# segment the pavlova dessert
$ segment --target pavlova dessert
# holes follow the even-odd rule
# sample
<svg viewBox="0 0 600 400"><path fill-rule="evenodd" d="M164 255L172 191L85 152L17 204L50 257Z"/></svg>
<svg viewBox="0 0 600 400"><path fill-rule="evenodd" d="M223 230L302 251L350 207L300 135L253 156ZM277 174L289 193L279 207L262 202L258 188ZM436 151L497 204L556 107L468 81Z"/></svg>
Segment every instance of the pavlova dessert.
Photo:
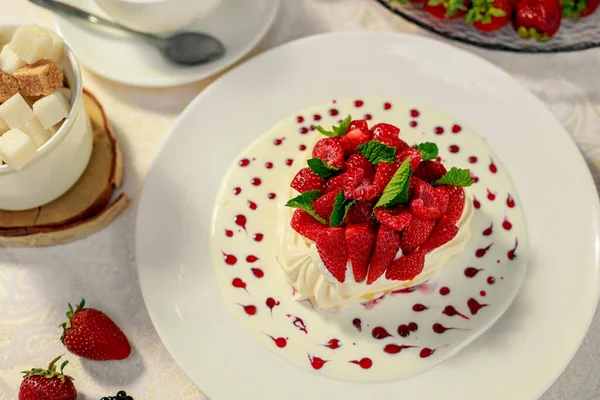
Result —
<svg viewBox="0 0 600 400"><path fill-rule="evenodd" d="M316 127L322 135L316 143L306 166L298 171L291 182L291 198L281 210L278 229L280 245L278 261L298 300L309 300L316 309L339 307L368 301L395 290L416 286L430 279L453 257L461 253L470 235L469 223L472 215L472 205L462 188L473 184L469 170L454 168L447 169L439 158L436 144L428 142L410 146L399 137L401 129L386 123L379 123L369 128L366 120L352 120L350 116L330 130Z"/></svg>

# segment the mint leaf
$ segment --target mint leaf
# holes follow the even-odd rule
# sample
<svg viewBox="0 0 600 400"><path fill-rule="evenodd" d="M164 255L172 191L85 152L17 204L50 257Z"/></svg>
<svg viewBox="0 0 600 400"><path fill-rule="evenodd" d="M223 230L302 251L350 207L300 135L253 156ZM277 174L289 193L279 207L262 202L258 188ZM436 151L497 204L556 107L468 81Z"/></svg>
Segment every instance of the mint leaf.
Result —
<svg viewBox="0 0 600 400"><path fill-rule="evenodd" d="M371 164L376 165L382 162L394 163L395 161L396 148L377 141L371 141L358 146L358 151L364 156L368 159Z"/></svg>
<svg viewBox="0 0 600 400"><path fill-rule="evenodd" d="M421 152L421 156L422 160L429 160L436 159L438 155L439 151L438 147L435 143L429 142L424 142L414 147Z"/></svg>
<svg viewBox="0 0 600 400"><path fill-rule="evenodd" d="M305 192L294 198L289 200L285 205L289 207L301 209L309 214L322 223L326 225L327 221L318 215L314 210L312 206L313 202L321 196L321 192L317 190Z"/></svg>
<svg viewBox="0 0 600 400"><path fill-rule="evenodd" d="M471 178L470 174L470 170L466 169L460 169L453 166L443 177L433 183L435 185L449 185L465 187L471 186L474 182Z"/></svg>
<svg viewBox="0 0 600 400"><path fill-rule="evenodd" d="M318 176L323 179L327 179L336 173L340 169L329 164L318 158L312 158L307 161L309 168Z"/></svg>
<svg viewBox="0 0 600 400"><path fill-rule="evenodd" d="M330 218L330 226L334 227L337 226L342 225L350 208L357 201L348 199L343 195L343 191L341 188L339 194L335 197L335 201L333 211Z"/></svg>
<svg viewBox="0 0 600 400"><path fill-rule="evenodd" d="M322 134L329 137L340 137L344 135L347 131L350 125L352 119L349 114L340 124L339 126L333 126L331 131L326 130L320 126L315 126L316 129Z"/></svg>
<svg viewBox="0 0 600 400"><path fill-rule="evenodd" d="M410 157L408 157L397 170L384 190L382 195L377 203L375 207L383 206L384 207L390 207L400 203L406 202L408 199L408 191L410 184L410 179L412 172L410 162Z"/></svg>

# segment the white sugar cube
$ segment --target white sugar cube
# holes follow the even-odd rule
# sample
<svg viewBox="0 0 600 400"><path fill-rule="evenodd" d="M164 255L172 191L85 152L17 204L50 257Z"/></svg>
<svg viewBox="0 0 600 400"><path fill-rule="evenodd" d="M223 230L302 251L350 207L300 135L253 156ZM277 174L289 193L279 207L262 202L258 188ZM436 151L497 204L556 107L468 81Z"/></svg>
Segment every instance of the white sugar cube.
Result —
<svg viewBox="0 0 600 400"><path fill-rule="evenodd" d="M37 150L33 142L28 135L18 129L12 129L0 136L0 158L15 169L17 171L21 169L36 156Z"/></svg>
<svg viewBox="0 0 600 400"><path fill-rule="evenodd" d="M34 113L25 100L18 92L0 106L0 118L12 129L19 128L22 126L34 117Z"/></svg>
<svg viewBox="0 0 600 400"><path fill-rule="evenodd" d="M70 105L64 96L64 95L58 92L55 92L50 95L42 98L34 103L33 107L33 111L45 129L49 129L54 125L68 116Z"/></svg>
<svg viewBox="0 0 600 400"><path fill-rule="evenodd" d="M30 137L36 147L37 148L41 147L52 135L50 131L43 128L41 124L37 118L33 118L19 129Z"/></svg>
<svg viewBox="0 0 600 400"><path fill-rule="evenodd" d="M20 68L26 65L26 62L19 57L9 46L4 46L0 54L0 70L12 75Z"/></svg>
<svg viewBox="0 0 600 400"><path fill-rule="evenodd" d="M64 47L64 42L62 38L51 29L46 29L52 39L52 43L50 47L47 52L46 56L44 58L52 61L56 64L59 64L62 58Z"/></svg>
<svg viewBox="0 0 600 400"><path fill-rule="evenodd" d="M8 46L23 60L30 64L34 63L45 57L52 45L52 38L46 29L36 24L21 26L15 32L11 41Z"/></svg>
<svg viewBox="0 0 600 400"><path fill-rule="evenodd" d="M10 129L6 123L5 123L3 119L0 118L0 135L1 135Z"/></svg>
<svg viewBox="0 0 600 400"><path fill-rule="evenodd" d="M56 89L56 92L58 92L64 95L64 96L69 102L70 103L72 95L72 90L66 87L60 87Z"/></svg>

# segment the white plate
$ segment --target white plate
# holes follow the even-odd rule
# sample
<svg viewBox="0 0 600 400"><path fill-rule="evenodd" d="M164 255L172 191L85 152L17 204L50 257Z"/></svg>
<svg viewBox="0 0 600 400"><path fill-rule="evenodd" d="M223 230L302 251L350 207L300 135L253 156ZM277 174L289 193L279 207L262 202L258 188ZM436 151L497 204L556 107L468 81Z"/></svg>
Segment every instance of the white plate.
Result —
<svg viewBox="0 0 600 400"><path fill-rule="evenodd" d="M215 10L195 23L190 29L209 33L220 39L227 48L227 53L223 58L207 64L190 67L176 65L168 61L154 48L140 40L117 31L106 28L97 28L83 22L56 16L58 29L67 42L75 52L80 62L92 71L106 78L126 84L149 87L164 87L180 85L204 79L234 64L255 47L267 32L274 20L279 4L279 0L224 0ZM109 18L96 4L94 0L68 0L67 2L98 15Z"/></svg>
<svg viewBox="0 0 600 400"><path fill-rule="evenodd" d="M544 106L507 74L472 54L417 36L374 32L330 34L300 40L256 57L222 77L193 101L174 127L148 175L139 206L136 233L136 250L141 286L151 318L166 347L188 375L213 400L252 396L267 399L358 399L400 395L424 399L470 399L479 400L534 399L541 395L564 369L581 342L596 307L600 283L598 273L599 207L597 194L586 165L567 133ZM354 384L333 380L305 371L263 349L240 328L224 304L210 264L208 242L214 200L228 166L249 143L281 119L309 106L343 97L358 98L367 96L408 99L448 112L484 136L508 170L519 193L529 231L530 257L526 280L512 307L490 330L468 348L425 374L406 380L380 384Z"/></svg>

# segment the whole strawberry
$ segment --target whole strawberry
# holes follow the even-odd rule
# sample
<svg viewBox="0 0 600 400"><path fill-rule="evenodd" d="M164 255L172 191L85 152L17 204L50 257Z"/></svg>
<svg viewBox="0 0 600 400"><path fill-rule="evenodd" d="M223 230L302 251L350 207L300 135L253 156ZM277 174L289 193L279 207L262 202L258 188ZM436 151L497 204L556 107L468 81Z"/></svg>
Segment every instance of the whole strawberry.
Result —
<svg viewBox="0 0 600 400"><path fill-rule="evenodd" d="M49 364L48 369L35 368L28 371L23 371L24 378L20 386L18 397L19 400L76 400L77 396L77 391L73 383L73 378L63 373L63 369L69 362L64 360L60 367L60 372L57 371L55 363L62 357L58 356Z"/></svg>
<svg viewBox="0 0 600 400"><path fill-rule="evenodd" d="M491 32L500 29L509 23L512 19L513 5L510 0L473 0L472 8L469 11L466 18L467 22L472 23L475 28L484 32Z"/></svg>
<svg viewBox="0 0 600 400"><path fill-rule="evenodd" d="M574 21L576 21L581 17L586 17L594 13L600 4L600 0L562 0L563 12L563 18L570 18Z"/></svg>
<svg viewBox="0 0 600 400"><path fill-rule="evenodd" d="M526 39L532 38L538 41L546 41L553 37L559 29L562 18L562 7L559 0L521 0L515 4L515 16L513 20L513 26L519 36Z"/></svg>
<svg viewBox="0 0 600 400"><path fill-rule="evenodd" d="M70 352L84 358L95 360L118 360L127 358L132 350L126 337L119 327L103 312L89 308L84 308L86 301L82 299L81 303L74 310L69 303L69 310L66 314L68 321L60 325L63 329L63 334L61 340Z"/></svg>
<svg viewBox="0 0 600 400"><path fill-rule="evenodd" d="M470 6L470 0L426 0L423 6L423 10L426 11L435 17L440 19L445 18L452 19L464 17L467 13Z"/></svg>

